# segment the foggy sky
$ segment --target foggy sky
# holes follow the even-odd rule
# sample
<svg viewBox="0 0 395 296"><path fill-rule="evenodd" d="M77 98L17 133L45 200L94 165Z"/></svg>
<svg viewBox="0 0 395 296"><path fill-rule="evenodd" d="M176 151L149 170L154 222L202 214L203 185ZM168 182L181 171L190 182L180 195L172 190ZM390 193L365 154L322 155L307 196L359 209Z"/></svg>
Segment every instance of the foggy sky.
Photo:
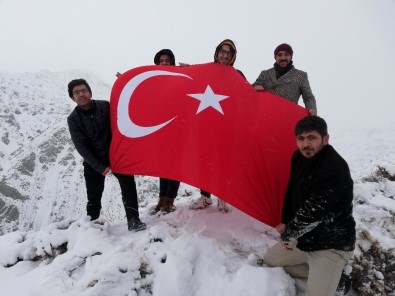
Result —
<svg viewBox="0 0 395 296"><path fill-rule="evenodd" d="M262 70L272 67L274 61L273 50L279 44L285 42L290 44L294 51L293 61L296 68L307 71L313 92L316 96L319 114L328 120L329 126L368 126L395 123L393 113L395 109L395 71L395 2L391 0L349 0L345 1L287 0L266 1L256 0L235 1L203 0L196 1L174 0L163 1L157 0L142 1L122 0L2 0L0 4L0 72L29 72L48 70L53 72L79 69L92 72L111 86L114 81L116 71L122 72L138 66L152 64L155 53L162 48L171 48L175 54L177 62L202 63L213 61L214 48L226 37L235 41L238 52L235 67L242 71L252 84Z"/></svg>

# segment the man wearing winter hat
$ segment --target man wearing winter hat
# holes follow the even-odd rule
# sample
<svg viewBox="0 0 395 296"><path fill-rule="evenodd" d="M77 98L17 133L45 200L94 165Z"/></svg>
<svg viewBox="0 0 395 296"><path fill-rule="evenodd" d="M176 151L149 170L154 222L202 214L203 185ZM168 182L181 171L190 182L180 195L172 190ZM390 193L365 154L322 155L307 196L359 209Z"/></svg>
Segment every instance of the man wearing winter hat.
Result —
<svg viewBox="0 0 395 296"><path fill-rule="evenodd" d="M171 50L169 49L163 49L156 53L154 60L155 65L170 65L175 66L175 56ZM118 77L122 74L118 72L116 74L117 78Z"/></svg>
<svg viewBox="0 0 395 296"><path fill-rule="evenodd" d="M233 66L235 62L237 52L236 47L233 41L229 39L225 39L217 46L215 51L214 58L214 62L225 65ZM211 194L201 189L201 197L197 200L193 206L194 209L203 209L207 207L212 205ZM230 210L228 204L224 201L218 198L218 208L220 212L226 213ZM244 75L241 71L236 69L242 76L245 79Z"/></svg>
<svg viewBox="0 0 395 296"><path fill-rule="evenodd" d="M175 57L173 53L170 49L163 49L156 53L154 60L155 65L170 65L175 66Z"/></svg>
<svg viewBox="0 0 395 296"><path fill-rule="evenodd" d="M316 101L310 87L307 73L297 69L293 66L292 56L293 58L293 50L291 46L285 43L282 44L278 45L274 51L274 57L276 61L273 68L262 71L256 81L252 85L256 91L262 91L266 90L297 104L301 95L303 99L305 106L309 111L311 115L316 115L317 113Z"/></svg>

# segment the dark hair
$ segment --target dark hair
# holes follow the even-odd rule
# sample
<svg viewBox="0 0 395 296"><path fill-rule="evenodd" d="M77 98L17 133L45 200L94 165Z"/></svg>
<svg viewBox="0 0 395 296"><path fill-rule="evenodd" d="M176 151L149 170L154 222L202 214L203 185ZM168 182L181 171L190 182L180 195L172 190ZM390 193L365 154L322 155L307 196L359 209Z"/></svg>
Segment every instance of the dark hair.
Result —
<svg viewBox="0 0 395 296"><path fill-rule="evenodd" d="M295 136L298 136L304 132L312 131L316 131L323 137L327 135L328 134L327 129L327 124L324 119L318 116L306 116L297 123L295 127Z"/></svg>
<svg viewBox="0 0 395 296"><path fill-rule="evenodd" d="M70 98L73 98L73 91L74 87L81 85L85 85L87 88L90 94L92 94L91 89L89 85L86 81L86 80L81 78L79 79L75 79L70 82L69 81L68 88L68 93Z"/></svg>
<svg viewBox="0 0 395 296"><path fill-rule="evenodd" d="M175 57L173 53L170 49L163 49L156 53L154 60L155 65L159 65L160 63L160 58L162 55L166 55L170 57L170 65L175 66Z"/></svg>

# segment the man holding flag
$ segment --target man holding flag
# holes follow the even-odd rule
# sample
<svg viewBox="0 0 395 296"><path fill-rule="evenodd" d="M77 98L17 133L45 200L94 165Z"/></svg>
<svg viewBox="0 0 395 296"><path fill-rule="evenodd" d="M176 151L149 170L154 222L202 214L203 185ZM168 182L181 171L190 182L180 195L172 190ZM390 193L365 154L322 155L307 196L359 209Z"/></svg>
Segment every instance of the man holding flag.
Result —
<svg viewBox="0 0 395 296"><path fill-rule="evenodd" d="M237 52L236 46L233 41L229 39L225 39L217 46L214 55L214 62L219 64L233 66L236 60ZM201 196L193 205L193 209L203 209L207 207L212 205L211 194L205 190L201 190ZM223 213L227 213L229 211L229 207L227 203L223 200L217 197L218 201L218 210ZM239 70L237 70L244 79L246 78L243 73Z"/></svg>
<svg viewBox="0 0 395 296"><path fill-rule="evenodd" d="M165 214L175 211L176 207L174 205L174 201L177 195L180 184L180 181L164 178L160 178L159 183L159 199L158 203L155 207L150 213L154 215L160 211ZM175 66L176 62L175 61L175 56L173 52L169 49L163 49L155 54L154 61L155 65L168 66ZM163 145L167 145L164 142Z"/></svg>
<svg viewBox="0 0 395 296"><path fill-rule="evenodd" d="M307 294L311 296L334 296L336 291L343 268L352 255L355 247L356 233L354 219L352 215L353 183L347 163L328 142L329 138L326 122L318 116L307 116L298 122L295 128L295 133L298 149L292 156L291 171L286 192L281 222L275 227L281 235L280 240L265 255L264 262L273 267L283 267L291 276L303 278L307 278Z"/></svg>
<svg viewBox="0 0 395 296"><path fill-rule="evenodd" d="M293 64L293 48L288 44L284 43L277 46L274 51L274 56L275 60L274 67L267 70L262 71L257 79L252 85L256 91L268 91L286 99L298 105L299 97L302 96L305 105L311 115L317 115L316 99L312 92L308 78L308 76L306 72L296 69Z"/></svg>
<svg viewBox="0 0 395 296"><path fill-rule="evenodd" d="M83 158L84 174L88 200L86 208L88 216L93 220L99 219L101 208L101 200L104 188L105 177L111 175L109 152L112 135L111 136L110 115L110 105L108 101L98 100L92 100L92 92L88 83L83 79L74 79L68 85L68 92L69 96L77 105L68 117L67 120L71 137L76 149ZM140 221L139 217L137 193L136 186L133 175L128 174L114 173L119 182L124 206L128 222L128 229L132 231L139 231L146 229L146 224Z"/></svg>

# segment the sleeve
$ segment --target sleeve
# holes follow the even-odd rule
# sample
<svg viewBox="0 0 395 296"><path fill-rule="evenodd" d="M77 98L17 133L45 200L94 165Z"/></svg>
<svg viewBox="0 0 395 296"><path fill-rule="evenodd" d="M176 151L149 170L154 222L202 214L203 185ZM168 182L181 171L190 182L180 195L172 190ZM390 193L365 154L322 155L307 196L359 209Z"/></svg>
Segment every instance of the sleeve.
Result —
<svg viewBox="0 0 395 296"><path fill-rule="evenodd" d="M309 82L307 73L303 73L305 74L303 80L302 79L301 92L304 104L307 109L312 109L317 110L316 101L311 89Z"/></svg>
<svg viewBox="0 0 395 296"><path fill-rule="evenodd" d="M245 76L242 71L241 71L237 69L236 71L246 80L247 80Z"/></svg>
<svg viewBox="0 0 395 296"><path fill-rule="evenodd" d="M329 174L321 173L317 178L313 185L310 195L296 213L292 220L288 223L285 231L281 236L282 240L286 243L296 240L316 227L328 216L332 209L338 202L339 198L344 190L346 185L344 174L337 172L333 172Z"/></svg>
<svg viewBox="0 0 395 296"><path fill-rule="evenodd" d="M67 120L72 141L75 147L78 152L89 165L95 169L98 173L102 174L105 170L106 166L100 162L92 152L89 146L89 143L87 138L83 132L74 118L70 116Z"/></svg>
<svg viewBox="0 0 395 296"><path fill-rule="evenodd" d="M264 83L265 77L264 71L262 71L256 80L252 85L253 86L259 85L263 87L264 87Z"/></svg>

